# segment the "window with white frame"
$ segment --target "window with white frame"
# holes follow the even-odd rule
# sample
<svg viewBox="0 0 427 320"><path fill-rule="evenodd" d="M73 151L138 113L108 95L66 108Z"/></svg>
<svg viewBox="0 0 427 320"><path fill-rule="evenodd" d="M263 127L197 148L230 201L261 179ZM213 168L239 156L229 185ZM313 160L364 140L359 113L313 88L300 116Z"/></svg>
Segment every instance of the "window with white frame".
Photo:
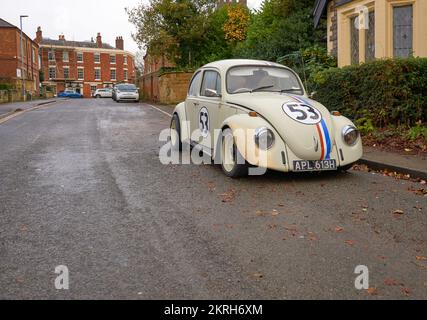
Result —
<svg viewBox="0 0 427 320"><path fill-rule="evenodd" d="M101 80L101 68L95 68L94 72L95 76L95 80Z"/></svg>
<svg viewBox="0 0 427 320"><path fill-rule="evenodd" d="M64 79L69 79L70 75L69 67L64 67Z"/></svg>
<svg viewBox="0 0 427 320"><path fill-rule="evenodd" d="M48 52L48 60L51 61L55 61L55 54L53 50L52 50Z"/></svg>
<svg viewBox="0 0 427 320"><path fill-rule="evenodd" d="M128 58L125 54L124 59L124 64L127 65L128 63Z"/></svg>
<svg viewBox="0 0 427 320"><path fill-rule="evenodd" d="M116 69L111 69L110 72L110 76L111 80L116 80L117 76Z"/></svg>
<svg viewBox="0 0 427 320"><path fill-rule="evenodd" d="M82 52L78 52L77 55L77 62L83 62L83 53Z"/></svg>
<svg viewBox="0 0 427 320"><path fill-rule="evenodd" d="M63 62L69 62L69 52L67 51L63 51Z"/></svg>
<svg viewBox="0 0 427 320"><path fill-rule="evenodd" d="M116 64L116 55L110 55L110 63L112 64Z"/></svg>
<svg viewBox="0 0 427 320"><path fill-rule="evenodd" d="M55 79L56 77L56 68L54 67L49 67L49 79Z"/></svg>
<svg viewBox="0 0 427 320"><path fill-rule="evenodd" d="M78 80L84 80L84 68L78 68L77 72L78 74Z"/></svg>
<svg viewBox="0 0 427 320"><path fill-rule="evenodd" d="M94 56L94 61L95 63L99 63L101 62L100 53L95 53Z"/></svg>
<svg viewBox="0 0 427 320"><path fill-rule="evenodd" d="M32 63L35 64L36 62L36 49L34 48L32 48Z"/></svg>
<svg viewBox="0 0 427 320"><path fill-rule="evenodd" d="M128 80L128 69L124 69L124 80Z"/></svg>

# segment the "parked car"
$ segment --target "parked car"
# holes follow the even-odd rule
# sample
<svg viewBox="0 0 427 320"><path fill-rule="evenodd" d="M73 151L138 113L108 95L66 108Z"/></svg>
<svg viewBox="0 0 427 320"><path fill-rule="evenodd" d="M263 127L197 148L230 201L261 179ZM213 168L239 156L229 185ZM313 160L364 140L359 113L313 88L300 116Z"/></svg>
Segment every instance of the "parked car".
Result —
<svg viewBox="0 0 427 320"><path fill-rule="evenodd" d="M103 89L98 89L93 93L93 97L96 98L112 98L113 94L113 89L109 88L105 88Z"/></svg>
<svg viewBox="0 0 427 320"><path fill-rule="evenodd" d="M60 98L82 98L83 96L83 95L72 90L67 90L60 92L57 96Z"/></svg>
<svg viewBox="0 0 427 320"><path fill-rule="evenodd" d="M114 86L112 94L112 99L117 102L126 101L132 101L139 102L139 91L137 87L133 84L119 84Z"/></svg>
<svg viewBox="0 0 427 320"><path fill-rule="evenodd" d="M347 170L363 156L362 143L358 129L351 121L337 112L331 112L323 105L309 98L299 77L293 70L282 65L270 62L253 60L225 60L209 64L196 71L191 81L186 101L179 104L174 111L171 126L171 143L174 150L181 150L183 142L199 148L222 164L222 169L227 176L235 177L247 174L249 167L260 167L285 172ZM266 154L266 162L260 163L259 158L260 153ZM193 132L200 138L197 142L191 139ZM245 136L243 140L237 136L243 131Z"/></svg>

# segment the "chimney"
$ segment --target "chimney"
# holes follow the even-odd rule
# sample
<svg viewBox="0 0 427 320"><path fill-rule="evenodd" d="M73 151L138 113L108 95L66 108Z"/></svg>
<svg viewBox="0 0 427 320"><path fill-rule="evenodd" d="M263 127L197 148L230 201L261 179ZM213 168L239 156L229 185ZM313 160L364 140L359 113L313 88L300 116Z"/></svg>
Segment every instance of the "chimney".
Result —
<svg viewBox="0 0 427 320"><path fill-rule="evenodd" d="M102 48L102 38L100 33L97 34L96 43L98 48Z"/></svg>
<svg viewBox="0 0 427 320"><path fill-rule="evenodd" d="M42 31L40 25L37 29L35 42L37 43L41 43L43 39Z"/></svg>
<svg viewBox="0 0 427 320"><path fill-rule="evenodd" d="M116 47L117 49L124 50L124 41L122 36L120 36L116 38Z"/></svg>

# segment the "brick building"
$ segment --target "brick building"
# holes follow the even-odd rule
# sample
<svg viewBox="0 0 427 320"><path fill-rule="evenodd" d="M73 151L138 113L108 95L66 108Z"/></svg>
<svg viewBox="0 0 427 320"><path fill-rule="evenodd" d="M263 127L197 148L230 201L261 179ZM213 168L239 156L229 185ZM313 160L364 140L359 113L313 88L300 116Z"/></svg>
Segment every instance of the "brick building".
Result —
<svg viewBox="0 0 427 320"><path fill-rule="evenodd" d="M117 37L115 47L102 42L102 38L99 32L95 40L87 41L67 41L64 35L60 35L57 41L47 38L43 38L42 31L40 26L37 31L35 41L39 44L40 48L41 64L44 77L42 84L46 89L57 93L67 89L71 89L84 95L84 97L90 97L95 90L100 88L111 87L115 84L124 82L131 83L135 83L135 58L133 54L124 50L124 42L122 37Z"/></svg>
<svg viewBox="0 0 427 320"><path fill-rule="evenodd" d="M23 84L25 80L26 92L34 96L38 96L39 92L39 45L35 42L24 33L22 41L23 45L23 56L22 58L21 35L21 30L15 26L0 18L0 83L9 84L18 91L22 91Z"/></svg>

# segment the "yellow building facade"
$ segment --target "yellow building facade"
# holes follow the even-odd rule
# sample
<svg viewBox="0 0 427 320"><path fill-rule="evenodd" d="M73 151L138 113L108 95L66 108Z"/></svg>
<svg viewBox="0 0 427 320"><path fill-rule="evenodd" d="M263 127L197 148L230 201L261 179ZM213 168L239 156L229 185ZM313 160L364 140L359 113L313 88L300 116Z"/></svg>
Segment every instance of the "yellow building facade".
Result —
<svg viewBox="0 0 427 320"><path fill-rule="evenodd" d="M317 0L314 13L316 27L321 18L326 15L327 21L327 41L329 53L337 57L339 67L361 63L377 58L406 57L410 56L419 57L427 57L427 0Z"/></svg>

